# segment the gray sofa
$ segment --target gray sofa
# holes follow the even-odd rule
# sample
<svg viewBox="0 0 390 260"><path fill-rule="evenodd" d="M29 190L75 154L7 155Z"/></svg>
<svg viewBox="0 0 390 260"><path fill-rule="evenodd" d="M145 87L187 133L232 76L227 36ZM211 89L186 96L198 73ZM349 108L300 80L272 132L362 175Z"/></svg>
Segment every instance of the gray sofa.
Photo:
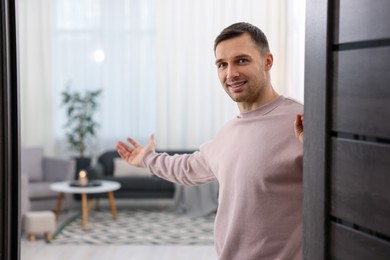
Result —
<svg viewBox="0 0 390 260"><path fill-rule="evenodd" d="M24 196L27 197L28 201L22 201L22 211L55 210L57 203L58 193L51 190L49 185L54 182L64 181L68 181L72 180L75 170L75 161L68 159L61 159L44 156L42 147L25 147L21 149L21 163L22 185ZM62 203L62 209L68 209L73 207L73 197L69 194L65 194L65 197Z"/></svg>
<svg viewBox="0 0 390 260"><path fill-rule="evenodd" d="M154 175L150 176L134 176L118 177L114 176L115 166L114 159L120 157L116 150L112 150L105 152L99 156L96 164L87 170L90 179L99 180L111 180L119 182L121 184L121 188L114 192L116 198L131 198L136 199L147 198L145 199L154 198L173 198L175 190L175 184L160 178ZM193 151L166 151L170 154L185 153L190 153ZM95 197L103 197L105 194L96 194Z"/></svg>

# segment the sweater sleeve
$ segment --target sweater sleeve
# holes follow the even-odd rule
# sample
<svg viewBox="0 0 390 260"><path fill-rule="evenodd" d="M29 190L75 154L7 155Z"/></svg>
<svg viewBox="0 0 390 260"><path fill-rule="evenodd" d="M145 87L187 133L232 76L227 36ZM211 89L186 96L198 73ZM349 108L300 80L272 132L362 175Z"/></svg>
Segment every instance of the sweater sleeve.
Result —
<svg viewBox="0 0 390 260"><path fill-rule="evenodd" d="M155 175L172 182L185 185L196 185L210 182L217 179L208 166L201 152L198 151L191 154L183 154L170 156L166 153L159 153L152 151L144 156L141 162L141 166L146 168Z"/></svg>

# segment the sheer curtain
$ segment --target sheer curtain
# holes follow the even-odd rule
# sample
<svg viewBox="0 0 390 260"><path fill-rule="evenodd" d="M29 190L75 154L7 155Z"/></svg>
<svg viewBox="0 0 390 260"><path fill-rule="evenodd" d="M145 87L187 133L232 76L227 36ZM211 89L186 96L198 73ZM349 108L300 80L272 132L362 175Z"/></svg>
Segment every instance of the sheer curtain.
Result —
<svg viewBox="0 0 390 260"><path fill-rule="evenodd" d="M46 152L50 154L54 153L54 131L53 119L55 115L53 108L52 94L53 90L52 79L53 74L51 63L52 46L50 33L52 29L52 23L51 0L37 0L33 1L27 0L19 0L18 4L19 46L18 52L19 56L20 101L20 106L21 128L20 130L22 146L40 146L45 147Z"/></svg>
<svg viewBox="0 0 390 260"><path fill-rule="evenodd" d="M57 14L54 34L56 58L52 61L56 66L55 79L56 93L53 98L59 98L61 92L67 84L72 89L82 90L89 89L103 89L100 106L97 112L96 118L100 125L97 135L97 141L90 144L88 152L98 154L107 149L115 149L116 141L130 135L141 142L146 142L145 133L153 132L155 128L156 109L155 94L156 81L155 72L155 15L154 0L119 0L115 1L105 0L84 1L76 0L57 0L55 12ZM67 148L63 140L64 134L62 128L65 119L63 109L62 114L58 114L56 125L57 152L65 153ZM61 100L57 100L58 105Z"/></svg>
<svg viewBox="0 0 390 260"><path fill-rule="evenodd" d="M98 132L98 137L88 151L95 156L108 149L113 149L116 141L130 135L143 143L147 142L150 134L156 133L158 149L196 149L203 142L213 137L222 124L238 113L236 106L225 93L219 83L214 63L213 42L217 34L225 27L234 22L245 21L255 24L267 34L275 60L271 75L274 87L282 94L303 100L304 0L252 0L238 1L230 0L198 1L178 0L39 0L20 0L19 5L20 56L21 66L22 145L42 145L47 153L66 156L71 154L67 148L63 126L65 121L65 111L60 105L60 93L68 84L73 90L104 89L96 118L101 126Z"/></svg>
<svg viewBox="0 0 390 260"><path fill-rule="evenodd" d="M115 149L115 142L130 134L141 142L147 141L150 133L155 131L156 113L155 89L156 85L155 68L155 0L44 0L34 1L23 0L19 3L20 29L20 51L22 102L22 146L40 145L44 147L46 153L66 157L78 153L69 151L65 138L64 125L66 121L65 108L61 106L61 93L67 86L73 91L80 91L102 89L103 93L100 99L100 106L96 112L96 119L100 126L95 141L88 144L87 154L95 156L107 149Z"/></svg>

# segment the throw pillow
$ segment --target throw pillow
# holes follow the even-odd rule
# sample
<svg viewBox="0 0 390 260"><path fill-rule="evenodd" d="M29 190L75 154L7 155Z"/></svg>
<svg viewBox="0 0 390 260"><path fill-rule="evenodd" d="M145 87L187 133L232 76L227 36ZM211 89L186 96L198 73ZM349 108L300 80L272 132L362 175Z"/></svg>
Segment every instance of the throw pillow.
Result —
<svg viewBox="0 0 390 260"><path fill-rule="evenodd" d="M114 158L114 176L117 177L136 176L152 176L152 175L147 169L133 166L126 162L124 159L120 158Z"/></svg>

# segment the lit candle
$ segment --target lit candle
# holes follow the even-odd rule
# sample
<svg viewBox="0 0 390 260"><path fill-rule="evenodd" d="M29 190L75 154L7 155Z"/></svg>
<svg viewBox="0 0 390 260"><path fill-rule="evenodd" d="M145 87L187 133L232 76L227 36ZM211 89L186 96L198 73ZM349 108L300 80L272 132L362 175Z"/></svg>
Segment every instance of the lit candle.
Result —
<svg viewBox="0 0 390 260"><path fill-rule="evenodd" d="M88 180L86 172L83 170L79 172L79 182L80 186L86 186L88 182Z"/></svg>

